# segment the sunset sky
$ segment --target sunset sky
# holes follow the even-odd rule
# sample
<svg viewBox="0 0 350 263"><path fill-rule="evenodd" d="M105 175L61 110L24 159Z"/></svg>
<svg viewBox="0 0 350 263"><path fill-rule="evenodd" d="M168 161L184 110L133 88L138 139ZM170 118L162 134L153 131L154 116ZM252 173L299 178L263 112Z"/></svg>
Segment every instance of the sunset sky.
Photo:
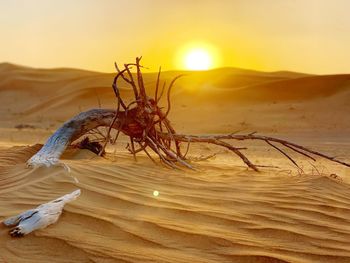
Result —
<svg viewBox="0 0 350 263"><path fill-rule="evenodd" d="M185 53L189 46L207 49L213 59L211 67L237 67L269 71L286 70L314 73L350 73L350 1L342 0L178 0L51 0L0 0L0 62L9 62L36 67L72 67L110 72L114 71L113 62L125 63L133 61L134 57L142 55L144 64L154 71L160 64L165 70L184 69Z"/></svg>

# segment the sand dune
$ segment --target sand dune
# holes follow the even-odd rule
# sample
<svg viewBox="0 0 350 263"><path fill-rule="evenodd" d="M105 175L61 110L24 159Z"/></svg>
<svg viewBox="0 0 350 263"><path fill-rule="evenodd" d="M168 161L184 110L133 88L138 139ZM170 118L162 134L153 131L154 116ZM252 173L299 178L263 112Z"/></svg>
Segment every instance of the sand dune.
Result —
<svg viewBox="0 0 350 263"><path fill-rule="evenodd" d="M350 131L350 118L348 114L350 94L349 75L316 76L290 72L261 72L228 68L224 68L205 72L163 72L162 81L170 82L172 78L180 74L186 74L176 84L172 92L173 109L170 116L176 128L187 132L206 133L229 132L242 129L256 130L266 133L294 133L318 130L326 134ZM115 107L115 100L111 86L114 74L110 74L70 69L54 69L50 70L26 68L10 64L0 64L0 87L1 97L0 110L2 127L12 128L16 125L26 123L42 129L54 129L65 120L80 112L100 105L106 108ZM145 73L144 78L148 92L153 95L156 77L156 73ZM131 100L131 90L122 81L119 85L123 97ZM42 139L34 143L43 143ZM161 103L166 107L166 100ZM264 118L259 114L264 111Z"/></svg>
<svg viewBox="0 0 350 263"><path fill-rule="evenodd" d="M139 157L139 163L134 163L129 156L121 153L114 162L95 157L89 152L70 153L68 163L72 170L72 175L78 178L80 182L76 187L71 177L60 168L29 170L24 167L23 161L30 156L37 147L6 150L10 157L2 151L1 163L5 154L9 164L10 160L21 164L8 168L6 173L1 172L0 205L1 217L6 217L73 190L77 187L82 188L82 197L66 207L63 216L57 224L18 240L10 239L2 226L0 237L2 251L1 255L5 262L39 262L54 256L58 262L187 262L191 260L197 262L347 262L350 258L350 214L349 205L350 197L348 185L325 176L296 176L267 172L260 174L226 165L207 167L200 172L184 172L172 171L152 165L145 157ZM160 191L158 198L152 195L154 190Z"/></svg>
<svg viewBox="0 0 350 263"><path fill-rule="evenodd" d="M243 262L350 262L350 170L318 159L314 167L302 158L298 158L307 173L301 175L278 153L262 145L249 144L248 154L255 163L280 167L276 169L267 168L260 174L248 170L233 156L214 147L194 145L189 155L196 156L217 153L216 158L196 163L197 171L176 171L157 166L141 154L136 163L126 150L123 136L115 149L109 148L107 158L101 158L86 150L69 149L62 159L72 170L70 174L61 167L33 169L26 168L25 163L41 146L46 139L62 122L81 111L94 107L116 107L111 85L114 75L73 69L35 69L4 63L0 67L0 220L80 188L83 192L80 198L65 207L62 217L56 224L19 239L12 239L4 226L0 226L0 262ZM170 116L178 132L207 133L221 133L242 130L248 132L256 131L296 141L312 148L350 160L350 103L350 75L317 76L291 72L262 72L225 68L206 72L164 72L163 79L168 82L176 75L186 73L173 89L173 109ZM154 90L156 73L147 73L143 78L151 95ZM119 83L122 94L127 100L131 98L131 91L125 84ZM27 124L22 129L14 127L20 124ZM159 191L159 196L154 196L152 191ZM79 184L75 183L73 177L78 178Z"/></svg>

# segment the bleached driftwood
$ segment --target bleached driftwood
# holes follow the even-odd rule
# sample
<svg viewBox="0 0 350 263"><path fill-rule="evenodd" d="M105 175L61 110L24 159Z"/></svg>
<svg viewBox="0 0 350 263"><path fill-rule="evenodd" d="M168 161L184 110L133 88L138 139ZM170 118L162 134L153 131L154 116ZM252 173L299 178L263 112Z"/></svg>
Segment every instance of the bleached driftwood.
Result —
<svg viewBox="0 0 350 263"><path fill-rule="evenodd" d="M75 140L96 128L102 126L113 128L131 137L131 142L136 139L139 144L144 143L140 149L128 149L134 154L142 150L146 152L149 157L152 158L146 150L147 145L158 154L163 162L174 168L173 160L187 167L192 168L186 161L185 156L179 154L179 149L175 150L169 150L163 145L155 144L161 139L165 141L174 141L179 144L180 142L193 143L206 143L219 145L228 149L240 157L246 165L254 170L258 171L257 166L251 163L249 160L241 151L247 148L237 148L222 140L256 140L265 142L279 151L298 167L297 163L287 154L274 144L279 144L286 147L297 153L305 156L315 161L311 155L322 157L329 160L349 167L350 164L335 158L290 142L276 138L257 135L253 133L244 135L235 134L202 136L176 134L175 131L167 133L153 129L156 134L155 139L145 135L145 131L137 118L139 117L138 108L134 108L128 111L117 111L109 109L94 109L80 113L65 123L51 136L40 150L27 161L28 167L37 167L44 166L49 167L55 165L61 165L69 170L69 167L60 162L60 157L68 146ZM169 159L162 155L160 151L166 153Z"/></svg>
<svg viewBox="0 0 350 263"><path fill-rule="evenodd" d="M115 115L116 111L107 109L94 109L81 113L66 122L49 138L41 149L33 156L27 161L27 165L31 167L38 167L42 166L51 167L49 166L60 164L60 157L67 147L72 142L90 130L100 126L109 126ZM116 121L116 126L118 123Z"/></svg>
<svg viewBox="0 0 350 263"><path fill-rule="evenodd" d="M14 227L9 232L11 236L15 237L19 237L30 233L36 230L44 228L56 222L61 214L65 204L74 200L80 195L81 191L79 189L69 194L67 194L57 199L47 203L41 205L34 209L28 210L20 214L7 219L2 223L6 226L10 227Z"/></svg>
<svg viewBox="0 0 350 263"><path fill-rule="evenodd" d="M100 155L109 141L111 129L117 130L117 134L113 141L116 141L120 132L130 137L129 151L136 157L136 153L143 151L154 161L148 150L153 151L164 165L177 169L179 165L189 168L193 168L186 156L191 143L207 143L217 145L227 149L236 155L251 169L258 171L258 165L253 164L244 153L245 147L235 147L227 141L235 140L242 141L251 140L264 142L279 152L301 170L294 158L286 150L302 155L314 161L316 156L350 167L349 163L285 140L271 137L256 135L256 133L201 136L177 134L168 117L171 107L170 93L175 82L180 76L173 79L170 83L166 93L167 107L165 113L159 105L165 88L165 82L159 95L160 77L160 70L158 74L154 97L152 98L147 95L141 71L140 58L136 58L136 63L125 64L122 71L115 65L118 72L112 84L113 90L117 100L117 110L95 109L81 113L68 121L51 136L39 152L29 159L27 163L31 167L60 165L59 159L66 147L75 140L101 125L109 127L108 132L104 138L104 144L100 151ZM133 88L134 100L127 104L122 100L116 83L122 79ZM181 143L187 143L186 153L182 153ZM130 70L136 66L136 80Z"/></svg>

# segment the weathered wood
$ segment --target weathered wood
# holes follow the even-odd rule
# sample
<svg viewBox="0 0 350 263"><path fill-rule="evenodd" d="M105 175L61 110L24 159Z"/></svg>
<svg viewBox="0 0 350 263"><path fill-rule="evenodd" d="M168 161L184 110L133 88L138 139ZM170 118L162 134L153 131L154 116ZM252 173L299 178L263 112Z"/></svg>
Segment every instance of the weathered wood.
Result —
<svg viewBox="0 0 350 263"><path fill-rule="evenodd" d="M116 111L107 109L93 109L88 111L80 113L65 123L51 136L49 138L41 149L33 156L27 161L27 165L31 167L47 166L47 167L58 164L60 157L67 147L69 145L75 140L89 131L100 126L109 126L111 122L115 115ZM119 125L121 120L117 120L115 125Z"/></svg>
<svg viewBox="0 0 350 263"><path fill-rule="evenodd" d="M7 219L3 221L3 224L8 227L13 227L9 232L10 235L14 237L20 237L27 234L39 229L42 229L50 225L55 223L59 218L66 203L70 202L76 199L81 193L80 189L79 189L69 194L67 194L50 202L41 205L36 208L26 211L20 214Z"/></svg>
<svg viewBox="0 0 350 263"><path fill-rule="evenodd" d="M100 126L105 126L109 127L107 134L100 152L101 155L109 141L111 129L117 129L117 135L113 141L116 141L120 132L125 134L130 137L131 143L129 150L134 156L138 151L143 151L153 160L147 151L149 147L159 158L161 162L169 167L176 168L178 164L188 168L193 168L181 151L180 143L184 142L188 143L187 152L191 143L197 142L214 144L226 148L236 155L251 169L258 171L258 166L252 163L243 152L247 148L241 148L235 147L226 141L239 140L237 141L250 140L256 140L265 142L269 145L277 150L286 157L295 165L300 169L297 163L280 145L296 153L307 157L314 161L316 160L313 156L321 157L348 167L350 164L341 160L287 141L271 137L256 135L255 133L239 135L238 134L220 135L198 136L177 134L167 117L171 109L170 98L170 92L175 82L180 76L173 79L170 84L167 93L167 111L163 113L159 104L162 94L158 95L160 70L157 77L155 97L151 98L147 96L141 72L140 58L137 58L135 64L125 64L123 71L116 66L118 73L114 79L112 86L115 95L117 99L117 110L99 109L95 109L81 113L65 123L51 136L39 152L27 161L29 166L49 166L60 164L59 159L66 147L75 140L92 130ZM135 100L126 105L121 97L117 83L120 78L132 87L134 94ZM132 67L136 67L137 84L134 79L130 70ZM141 148L135 150L134 141L138 143ZM119 111L122 107L123 111Z"/></svg>

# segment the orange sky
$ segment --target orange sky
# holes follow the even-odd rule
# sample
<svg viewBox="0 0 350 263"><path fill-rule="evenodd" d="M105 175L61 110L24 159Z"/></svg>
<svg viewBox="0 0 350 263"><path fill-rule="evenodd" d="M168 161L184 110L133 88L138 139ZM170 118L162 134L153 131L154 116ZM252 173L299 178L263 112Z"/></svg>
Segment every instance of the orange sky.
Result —
<svg viewBox="0 0 350 263"><path fill-rule="evenodd" d="M30 0L0 0L0 61L4 61L37 67L73 67L110 72L114 71L113 62L125 63L132 61L136 56L143 55L145 65L154 70L161 64L165 70L181 69L182 65L176 57L180 50L189 43L204 43L215 48L221 56L221 60L216 66L220 67L229 66L271 71L278 70L289 70L314 73L341 73L350 72L350 1L344 0L197 0Z"/></svg>

